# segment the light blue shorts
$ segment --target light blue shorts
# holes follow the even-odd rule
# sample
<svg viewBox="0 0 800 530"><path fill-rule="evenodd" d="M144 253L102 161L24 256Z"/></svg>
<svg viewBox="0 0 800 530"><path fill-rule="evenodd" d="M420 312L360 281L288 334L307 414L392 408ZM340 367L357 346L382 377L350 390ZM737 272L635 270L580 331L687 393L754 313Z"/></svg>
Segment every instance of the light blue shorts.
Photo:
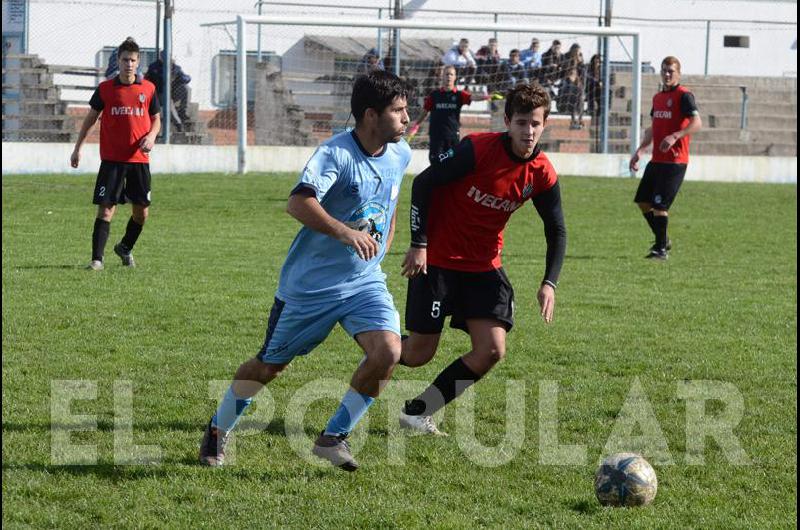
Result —
<svg viewBox="0 0 800 530"><path fill-rule="evenodd" d="M388 331L400 335L399 314L395 308L392 296L384 286L380 288L371 288L345 299L319 303L299 302L284 302L276 297L270 313L264 344L257 356L262 362L272 364L282 364L290 362L295 356L307 354L324 341L338 321L351 338L362 332L373 331Z"/></svg>

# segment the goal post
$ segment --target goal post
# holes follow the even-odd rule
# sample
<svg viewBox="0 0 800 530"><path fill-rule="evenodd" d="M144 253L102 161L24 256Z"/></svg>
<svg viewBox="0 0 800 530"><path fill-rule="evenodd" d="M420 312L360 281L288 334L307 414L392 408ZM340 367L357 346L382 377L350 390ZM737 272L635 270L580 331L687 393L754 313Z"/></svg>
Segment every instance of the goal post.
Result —
<svg viewBox="0 0 800 530"><path fill-rule="evenodd" d="M631 153L637 148L641 134L640 122L642 73L639 30L611 27L552 26L535 24L510 24L500 23L486 24L462 23L451 20L437 21L406 19L394 20L388 19L354 19L264 16L237 15L236 20L203 24L203 26L236 26L236 83L235 96L237 121L238 173L247 173L248 92L247 65L248 44L247 25L254 25L275 28L288 26L350 28L364 28L396 30L445 31L454 36L459 32L492 33L507 32L519 34L544 34L605 37L630 37L632 41L630 60L632 74L629 136ZM395 60L391 67L398 69L400 60ZM399 32L395 31L395 38L402 41ZM399 58L400 52L394 55Z"/></svg>

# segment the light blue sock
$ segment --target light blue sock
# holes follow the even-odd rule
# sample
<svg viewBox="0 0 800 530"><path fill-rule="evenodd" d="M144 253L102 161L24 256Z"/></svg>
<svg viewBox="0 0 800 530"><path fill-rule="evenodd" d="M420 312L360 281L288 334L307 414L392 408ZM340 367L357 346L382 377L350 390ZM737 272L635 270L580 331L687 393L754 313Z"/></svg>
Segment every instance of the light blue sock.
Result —
<svg viewBox="0 0 800 530"><path fill-rule="evenodd" d="M364 394L360 394L351 388L346 393L342 399L340 404L336 411L329 421L325 429L324 434L329 435L337 435L348 434L352 431L373 402L374 398Z"/></svg>
<svg viewBox="0 0 800 530"><path fill-rule="evenodd" d="M252 402L252 398L241 399L236 397L231 384L219 405L217 411L211 421L212 425L225 432L231 431L239 420L244 411Z"/></svg>

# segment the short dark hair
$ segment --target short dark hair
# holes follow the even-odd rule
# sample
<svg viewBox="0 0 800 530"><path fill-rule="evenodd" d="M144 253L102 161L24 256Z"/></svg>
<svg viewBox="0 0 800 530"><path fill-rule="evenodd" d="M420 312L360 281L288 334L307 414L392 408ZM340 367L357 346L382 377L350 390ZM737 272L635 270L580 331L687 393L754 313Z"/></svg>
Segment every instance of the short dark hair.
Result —
<svg viewBox="0 0 800 530"><path fill-rule="evenodd" d="M397 76L389 72L379 70L356 78L353 87L351 98L351 111L357 123L362 120L367 109L371 108L380 114L398 97L408 98L409 89L407 84Z"/></svg>
<svg viewBox="0 0 800 530"><path fill-rule="evenodd" d="M537 108L544 107L544 118L546 119L549 114L551 101L548 92L537 83L519 83L506 93L505 114L509 120L513 117L514 113L519 113L524 114L532 111Z"/></svg>
<svg viewBox="0 0 800 530"><path fill-rule="evenodd" d="M118 48L118 54L120 55L124 52L133 52L139 54L140 50L139 46L133 37L127 37L123 42Z"/></svg>

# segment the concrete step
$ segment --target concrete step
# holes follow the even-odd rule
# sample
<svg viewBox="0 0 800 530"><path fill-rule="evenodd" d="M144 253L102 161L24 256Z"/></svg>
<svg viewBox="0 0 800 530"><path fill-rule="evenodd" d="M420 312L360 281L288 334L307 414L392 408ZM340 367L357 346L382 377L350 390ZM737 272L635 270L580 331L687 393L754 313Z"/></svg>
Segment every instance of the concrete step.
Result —
<svg viewBox="0 0 800 530"><path fill-rule="evenodd" d="M30 129L8 130L4 127L2 133L2 141L22 141L45 142L52 142L71 143L75 141L77 137L77 132L60 131L56 131L48 129Z"/></svg>
<svg viewBox="0 0 800 530"><path fill-rule="evenodd" d="M698 155L716 155L739 156L782 156L789 157L796 156L797 152L796 143L772 142L757 143L747 142L738 142L740 143L726 142L699 141L692 142L691 153Z"/></svg>

